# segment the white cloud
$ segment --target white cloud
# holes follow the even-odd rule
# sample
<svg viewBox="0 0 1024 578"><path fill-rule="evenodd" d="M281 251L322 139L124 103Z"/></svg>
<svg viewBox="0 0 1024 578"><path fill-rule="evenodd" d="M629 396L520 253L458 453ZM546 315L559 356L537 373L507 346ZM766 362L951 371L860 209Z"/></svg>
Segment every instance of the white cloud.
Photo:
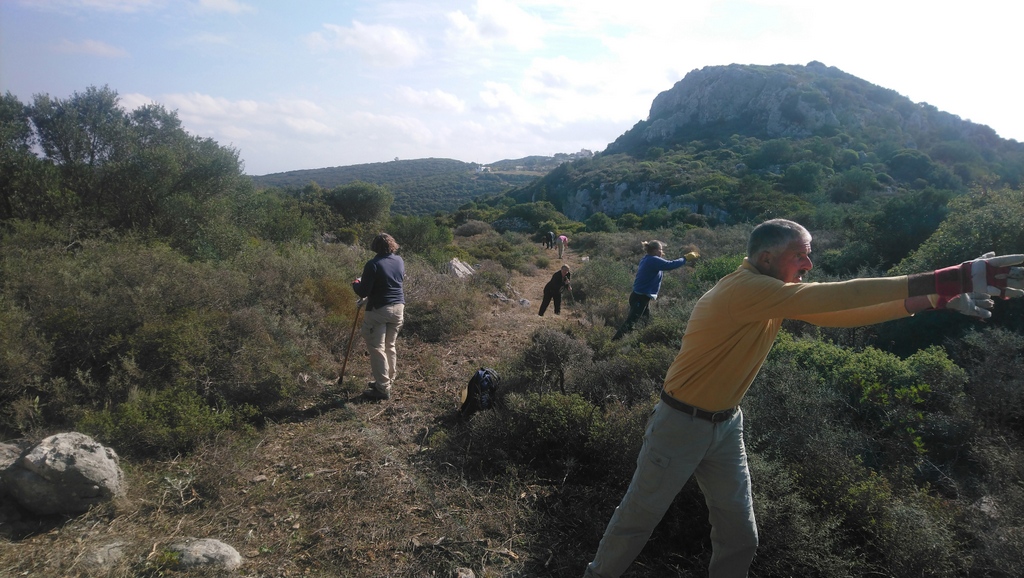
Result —
<svg viewBox="0 0 1024 578"><path fill-rule="evenodd" d="M362 55L365 60L371 64L383 67L398 67L411 65L421 56L422 50L416 40L405 31L397 27L380 25L368 25L353 20L352 27L347 27L331 24L323 24L324 32L315 32L307 35L306 42L309 49L317 54L335 50L353 51Z"/></svg>
<svg viewBox="0 0 1024 578"><path fill-rule="evenodd" d="M198 0L196 6L199 11L204 12L220 12L232 14L239 14L245 12L252 12L256 10L253 7L237 0Z"/></svg>
<svg viewBox="0 0 1024 578"><path fill-rule="evenodd" d="M367 112L358 112L351 115L352 127L364 133L363 137L373 141L392 142L400 142L404 140L410 140L419 144L428 144L434 141L434 134L424 122L417 118L409 116L393 115L383 115Z"/></svg>
<svg viewBox="0 0 1024 578"><path fill-rule="evenodd" d="M124 58L130 56L126 50L95 40L84 40L80 42L74 42L64 39L53 48L58 52L74 54L83 54L108 58Z"/></svg>
<svg viewBox="0 0 1024 578"><path fill-rule="evenodd" d="M335 130L328 125L321 121L309 118L284 117L282 120L285 126L291 129L294 133L302 135L314 135L331 136L335 134Z"/></svg>
<svg viewBox="0 0 1024 578"><path fill-rule="evenodd" d="M472 17L459 10L447 14L450 26L446 31L445 36L451 44L468 48L477 47L492 48L498 46L510 46L520 51L528 51L540 49L544 43L544 36L549 27L545 20L524 10L514 3L503 0L478 0Z"/></svg>
<svg viewBox="0 0 1024 578"><path fill-rule="evenodd" d="M544 113L529 100L508 84L495 82L485 82L484 87L479 94L481 100L486 108L499 115L507 115L515 118L517 122L524 124L543 124Z"/></svg>
<svg viewBox="0 0 1024 578"><path fill-rule="evenodd" d="M403 86L396 89L396 96L399 101L407 105L423 109L458 113L462 113L466 107L465 102L453 94L437 89L426 91L417 90Z"/></svg>

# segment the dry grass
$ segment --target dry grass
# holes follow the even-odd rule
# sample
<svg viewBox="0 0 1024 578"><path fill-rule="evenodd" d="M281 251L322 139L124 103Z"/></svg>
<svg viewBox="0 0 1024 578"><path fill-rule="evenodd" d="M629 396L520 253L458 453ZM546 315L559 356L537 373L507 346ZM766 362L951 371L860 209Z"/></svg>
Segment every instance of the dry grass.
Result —
<svg viewBox="0 0 1024 578"><path fill-rule="evenodd" d="M550 489L511 473L501 483L467 476L459 457L442 454L444 436L466 435L453 420L460 390L478 366L495 365L518 349L538 326L554 326L574 319L571 304L563 309L562 316L537 317L541 288L561 263L556 258L535 276L513 276L513 287L532 303L528 306L491 301L482 328L448 343L424 343L409 337L400 338L399 377L391 401L365 404L357 398L370 373L359 343L353 349L344 379L331 395L309 400L303 413L248 434L225 435L192 454L168 462L122 463L128 480L129 494L117 503L71 519L32 520L13 512L0 512L0 576L221 576L216 572L173 570L162 548L177 537L217 538L240 551L245 562L236 575L267 577L300 576L396 577L453 576L458 567L469 567L480 577L580 574L583 566L568 568L550 563L557 553L534 533L539 506ZM105 571L89 563L96 551L117 542L126 556ZM579 265L572 252L567 262Z"/></svg>

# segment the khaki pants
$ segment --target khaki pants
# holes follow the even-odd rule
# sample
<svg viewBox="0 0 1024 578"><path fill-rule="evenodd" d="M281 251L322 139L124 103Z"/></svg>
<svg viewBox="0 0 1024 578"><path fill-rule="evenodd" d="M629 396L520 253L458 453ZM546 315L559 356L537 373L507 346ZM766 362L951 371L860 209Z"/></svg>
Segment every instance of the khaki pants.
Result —
<svg viewBox="0 0 1024 578"><path fill-rule="evenodd" d="M639 554L675 497L691 475L695 475L708 505L713 550L709 570L709 578L738 578L745 577L756 550L758 539L751 494L750 478L742 435L743 427L742 411L738 411L733 418L717 424L688 415L659 402L649 420L636 471L626 494L612 516L594 559L588 566L584 575L588 578L614 578L620 576Z"/></svg>
<svg viewBox="0 0 1024 578"><path fill-rule="evenodd" d="M370 359L371 370L378 389L382 391L389 391L392 383L396 376L396 341L404 319L404 304L392 304L366 311L361 328L361 334L366 343Z"/></svg>

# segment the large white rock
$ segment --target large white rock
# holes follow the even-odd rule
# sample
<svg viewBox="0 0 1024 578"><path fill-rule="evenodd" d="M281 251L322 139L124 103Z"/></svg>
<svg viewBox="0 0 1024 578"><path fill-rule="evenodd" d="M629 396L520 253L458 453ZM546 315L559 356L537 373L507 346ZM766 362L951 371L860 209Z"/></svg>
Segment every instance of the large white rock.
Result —
<svg viewBox="0 0 1024 578"><path fill-rule="evenodd" d="M226 570L234 570L241 566L242 558L235 548L218 540L212 539L205 539L185 538L172 543L168 546L168 550L178 553L180 557L179 562L182 568L190 568L200 566L220 567Z"/></svg>
<svg viewBox="0 0 1024 578"><path fill-rule="evenodd" d="M29 511L41 515L82 513L93 506L123 495L124 477L116 452L82 433L70 432L50 436L29 449L0 473L1 484L12 498Z"/></svg>
<svg viewBox="0 0 1024 578"><path fill-rule="evenodd" d="M0 443L0 499L6 495L6 485L3 479L3 472L13 465L20 456L23 450L14 444L6 443Z"/></svg>
<svg viewBox="0 0 1024 578"><path fill-rule="evenodd" d="M453 258L446 266L446 271L451 274L461 279L467 278L473 276L475 272L472 267L456 258Z"/></svg>

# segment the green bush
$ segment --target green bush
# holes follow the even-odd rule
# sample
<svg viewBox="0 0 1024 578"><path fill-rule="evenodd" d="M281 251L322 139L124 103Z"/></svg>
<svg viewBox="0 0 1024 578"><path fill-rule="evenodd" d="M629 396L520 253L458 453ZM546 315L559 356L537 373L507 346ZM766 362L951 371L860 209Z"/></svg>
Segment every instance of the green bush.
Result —
<svg viewBox="0 0 1024 578"><path fill-rule="evenodd" d="M753 575L776 576L814 576L822 578L844 578L857 574L859 553L857 548L845 540L841 527L841 519L832 512L821 510L804 492L804 484L797 473L783 462L767 459L756 452L749 452L748 457L753 475L753 494L759 533L762 537L751 571Z"/></svg>
<svg viewBox="0 0 1024 578"><path fill-rule="evenodd" d="M0 365L10 386L0 391L10 410L0 414L10 429L34 426L65 427L82 411L115 406L127 400L133 388L150 391L182 387L198 392L211 403L250 404L261 413L289 411L302 390L309 392L336 374L340 351L348 338L338 329L350 325L355 297L345 285L357 274L366 255L344 247L250 243L227 263L187 261L165 245L130 237L108 240L82 240L70 251L38 229L12 227L0 245L0 266L5 283L0 305L0 339L8 341Z"/></svg>
<svg viewBox="0 0 1024 578"><path fill-rule="evenodd" d="M689 278L686 289L686 296L695 299L701 296L723 277L735 271L742 263L745 255L732 255L699 260Z"/></svg>
<svg viewBox="0 0 1024 578"><path fill-rule="evenodd" d="M436 271L428 264L418 259L411 258L406 261L405 297L406 301L403 334L414 335L426 342L439 342L455 336L464 335L478 326L480 312L487 309L486 297L470 283Z"/></svg>
<svg viewBox="0 0 1024 578"><path fill-rule="evenodd" d="M965 389L969 396L965 401L970 404L970 412L979 421L979 425L991 431L1012 431L1018 436L1024 436L1024 379L1019 370L1024 362L1024 335L1000 328L989 328L979 331L971 331L963 339L952 346L952 356L962 364L968 375L968 381Z"/></svg>
<svg viewBox="0 0 1024 578"><path fill-rule="evenodd" d="M0 424L8 427L13 424L16 431L24 432L40 420L39 402L41 391L38 382L44 374L52 358L51 343L33 326L32 319L28 312L12 303L0 294L0 408L4 408Z"/></svg>
<svg viewBox="0 0 1024 578"><path fill-rule="evenodd" d="M650 403L652 398L661 390L667 370L679 348L655 344L650 345L642 344L625 352L610 358L596 362L591 369L577 374L572 383L572 390L579 392L593 403L601 405L615 399L628 406Z"/></svg>
<svg viewBox="0 0 1024 578"><path fill-rule="evenodd" d="M604 319L615 326L625 320L627 306L626 301L632 289L633 275L624 263L601 257L591 259L587 264L574 273L572 279L575 299L588 317Z"/></svg>
<svg viewBox="0 0 1024 578"><path fill-rule="evenodd" d="M532 261L540 251L534 243L530 242L526 236L520 233L507 232L500 234L493 231L472 239L471 243L463 242L460 246L476 261L492 260L497 262L510 271L520 270L524 265Z"/></svg>
<svg viewBox="0 0 1024 578"><path fill-rule="evenodd" d="M492 227L487 222L476 220L470 220L457 226L453 232L454 236L461 237L471 237L487 233L493 231Z"/></svg>
<svg viewBox="0 0 1024 578"><path fill-rule="evenodd" d="M556 391L567 394L567 383L575 381L573 373L588 373L594 352L584 342L564 333L547 328L542 328L535 331L527 345L510 364L503 388L509 391L519 391L544 392Z"/></svg>
<svg viewBox="0 0 1024 578"><path fill-rule="evenodd" d="M477 415L468 425L465 435L453 435L448 438L451 445L448 450L483 467L483 475L490 476L495 472L528 469L542 476L553 476L589 485L599 485L606 479L624 488L634 468L649 408L635 410L615 405L606 410L588 402L578 395L555 392L541 393L531 392L507 394L498 410Z"/></svg>
<svg viewBox="0 0 1024 578"><path fill-rule="evenodd" d="M245 406L234 409L213 407L196 392L181 388L172 388L158 391L149 390L134 391L128 399L112 408L88 411L79 421L77 427L116 449L119 453L136 457L169 456L189 452L202 442L211 439L222 430L237 426L249 417L254 410Z"/></svg>
<svg viewBox="0 0 1024 578"><path fill-rule="evenodd" d="M907 257L891 270L891 274L910 274L952 265L975 258L990 250L1000 254L1019 253L1024 245L1024 231L1019 225L1024 219L1024 191L1003 188L965 195L951 200L948 206L948 217L940 224L935 232Z"/></svg>
<svg viewBox="0 0 1024 578"><path fill-rule="evenodd" d="M475 273L471 279L473 284L482 288L486 291L491 291L496 290L500 292L508 294L511 289L512 273L503 267L496 261L484 260L475 269Z"/></svg>

